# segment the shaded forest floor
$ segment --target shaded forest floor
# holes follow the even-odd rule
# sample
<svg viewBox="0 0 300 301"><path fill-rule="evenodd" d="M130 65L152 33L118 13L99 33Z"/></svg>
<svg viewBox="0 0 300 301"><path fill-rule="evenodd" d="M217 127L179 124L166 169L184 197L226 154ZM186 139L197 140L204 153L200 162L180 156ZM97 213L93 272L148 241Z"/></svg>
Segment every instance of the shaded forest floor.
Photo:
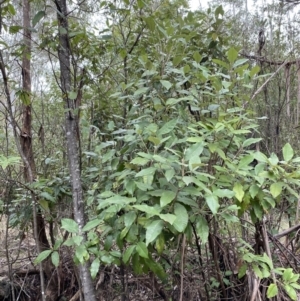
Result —
<svg viewBox="0 0 300 301"><path fill-rule="evenodd" d="M238 277L238 270L241 263L237 262L236 243L226 241L218 239L215 247L219 251L213 256L206 245L201 251L196 245L187 245L184 256L184 271L181 271L182 256L180 246L177 251L161 256L160 261L166 269L168 274L168 279L161 281L151 271L147 275L135 276L129 266L102 266L95 280L95 284L98 300L105 301L119 301L130 300L134 301L145 300L187 301L220 300L233 300L238 301L251 299L257 284L259 288L257 295L253 300L269 300L265 297L267 288L270 283L269 279L260 281L252 272L247 272L245 276L240 279ZM38 269L33 263L36 256L36 246L32 235L11 229L6 233L6 222L2 218L0 232L0 301L27 300L35 301L40 300L40 281ZM55 300L52 301L65 300L76 301L82 298L78 280L77 270L72 258L72 252L67 248L63 247L60 251L60 266L53 270L53 277L57 278L58 285ZM300 255L293 252L291 243L287 246L277 240L270 244L273 260L275 266L290 267L297 271L300 261ZM279 288L279 296L277 300L291 300L281 288ZM220 285L217 268L222 275L223 286ZM300 293L297 298L300 300Z"/></svg>

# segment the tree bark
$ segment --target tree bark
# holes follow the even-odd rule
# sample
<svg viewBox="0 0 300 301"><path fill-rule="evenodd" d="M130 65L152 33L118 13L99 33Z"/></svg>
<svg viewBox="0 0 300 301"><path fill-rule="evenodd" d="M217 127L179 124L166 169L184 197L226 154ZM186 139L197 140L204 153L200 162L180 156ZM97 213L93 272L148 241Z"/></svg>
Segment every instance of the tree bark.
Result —
<svg viewBox="0 0 300 301"><path fill-rule="evenodd" d="M29 0L23 0L23 38L24 50L22 60L22 81L23 89L22 93L24 94L26 101L22 105L22 129L20 135L20 140L21 150L28 163L24 167L24 178L26 182L31 183L36 179L36 168L32 146L32 126L31 105L30 101L31 93L31 67L30 69L31 61L31 47L30 14L30 4ZM38 209L35 195L32 194L33 223L34 231L34 235L37 247L37 252L39 253L50 247L46 236L44 219ZM49 266L45 261L43 264L40 264L40 275L42 300L45 301L45 288L44 271L50 275Z"/></svg>
<svg viewBox="0 0 300 301"><path fill-rule="evenodd" d="M79 227L79 234L83 239L83 244L87 240L82 229L85 224L83 195L79 159L79 149L77 133L78 129L78 121L75 101L69 98L69 94L71 90L71 79L70 58L71 52L68 34L68 17L66 0L56 0L55 3L57 7L58 14L57 15L59 30L59 38L58 55L60 67L60 81L61 89L65 105L65 121L66 141L70 175L71 179L73 206L74 218ZM96 301L95 293L95 289L93 285L89 268L89 263L87 262L79 264L79 272L85 300L88 301Z"/></svg>

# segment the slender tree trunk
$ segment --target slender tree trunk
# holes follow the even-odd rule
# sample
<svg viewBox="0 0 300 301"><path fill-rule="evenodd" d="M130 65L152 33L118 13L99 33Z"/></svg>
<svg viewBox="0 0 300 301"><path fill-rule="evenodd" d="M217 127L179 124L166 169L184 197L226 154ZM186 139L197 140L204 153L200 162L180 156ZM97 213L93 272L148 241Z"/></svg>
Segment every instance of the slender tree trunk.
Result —
<svg viewBox="0 0 300 301"><path fill-rule="evenodd" d="M81 235L83 239L83 244L86 240L85 234L81 231L85 223L84 208L83 195L79 159L78 130L78 122L75 101L69 98L69 93L71 90L71 80L70 57L71 52L68 34L68 17L66 0L55 0L58 12L57 16L59 28L59 40L58 55L60 66L60 83L63 97L65 104L65 126L67 150L72 189L73 207L74 217L79 227L79 235ZM89 262L79 264L79 272L84 295L85 301L96 301L95 293L95 289L93 285L89 268Z"/></svg>
<svg viewBox="0 0 300 301"><path fill-rule="evenodd" d="M22 61L22 79L23 89L22 93L24 93L23 101L26 100L22 105L22 129L20 135L20 143L22 152L27 161L24 168L24 178L26 182L32 183L36 177L36 169L32 145L32 128L31 105L30 101L31 93L31 70L30 66L31 62L31 47L30 14L30 4L29 0L23 0L23 23L24 33L23 37L24 49ZM32 193L33 215L33 219L34 235L36 242L38 253L50 247L49 246L45 231L44 219L38 209L36 198ZM40 265L40 270L41 290L42 300L45 301L45 291L44 272L46 263ZM47 268L45 272L47 272Z"/></svg>

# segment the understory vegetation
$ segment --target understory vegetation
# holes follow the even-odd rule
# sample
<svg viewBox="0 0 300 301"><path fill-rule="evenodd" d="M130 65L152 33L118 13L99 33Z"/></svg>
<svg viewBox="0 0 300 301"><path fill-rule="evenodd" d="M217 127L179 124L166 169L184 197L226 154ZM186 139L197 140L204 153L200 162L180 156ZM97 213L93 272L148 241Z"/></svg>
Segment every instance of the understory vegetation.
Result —
<svg viewBox="0 0 300 301"><path fill-rule="evenodd" d="M299 189L300 183L299 122L300 102L299 39L296 1L257 3L256 11L246 5L238 8L237 1L211 1L210 8L191 11L185 0L83 1L79 3L64 1L5 1L0 4L1 133L0 178L0 300L87 300L180 300L299 300L299 228Z"/></svg>

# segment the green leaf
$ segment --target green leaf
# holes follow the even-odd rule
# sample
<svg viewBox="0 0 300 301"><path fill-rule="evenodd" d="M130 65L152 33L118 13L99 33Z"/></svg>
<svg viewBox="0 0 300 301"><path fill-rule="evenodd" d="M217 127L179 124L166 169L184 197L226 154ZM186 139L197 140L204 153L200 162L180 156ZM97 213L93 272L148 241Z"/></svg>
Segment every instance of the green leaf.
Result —
<svg viewBox="0 0 300 301"><path fill-rule="evenodd" d="M276 284L274 283L273 283L269 285L267 292L267 297L270 298L271 298L277 295L278 293L278 288Z"/></svg>
<svg viewBox="0 0 300 301"><path fill-rule="evenodd" d="M172 214L166 213L168 214L159 214L158 216L163 220L167 222L172 225L176 219L176 216Z"/></svg>
<svg viewBox="0 0 300 301"><path fill-rule="evenodd" d="M158 130L157 135L160 136L168 133L172 131L175 127L177 123L177 119L173 119L171 120L166 123Z"/></svg>
<svg viewBox="0 0 300 301"><path fill-rule="evenodd" d="M270 192L273 197L275 198L281 194L283 185L285 184L281 182L279 182L271 184L270 188Z"/></svg>
<svg viewBox="0 0 300 301"><path fill-rule="evenodd" d="M180 64L183 58L183 56L175 56L173 60L173 64L175 67Z"/></svg>
<svg viewBox="0 0 300 301"><path fill-rule="evenodd" d="M164 80L160 80L160 83L168 90L172 87L172 83L168 82L170 81Z"/></svg>
<svg viewBox="0 0 300 301"><path fill-rule="evenodd" d="M137 246L133 245L128 248L126 250L123 255L123 261L126 265L128 263L131 256L133 252L136 248L136 247Z"/></svg>
<svg viewBox="0 0 300 301"><path fill-rule="evenodd" d="M160 201L160 206L163 207L165 206L174 200L176 196L176 193L172 191L164 191L161 196Z"/></svg>
<svg viewBox="0 0 300 301"><path fill-rule="evenodd" d="M136 213L134 211L131 211L127 212L124 216L124 223L126 227L130 227L134 222L136 218Z"/></svg>
<svg viewBox="0 0 300 301"><path fill-rule="evenodd" d="M96 275L97 276L100 266L100 261L97 257L92 263L90 269L92 279L95 279Z"/></svg>
<svg viewBox="0 0 300 301"><path fill-rule="evenodd" d="M89 259L89 255L86 249L85 245L82 244L80 245L76 248L75 255L78 260L81 264L88 260Z"/></svg>
<svg viewBox="0 0 300 301"><path fill-rule="evenodd" d="M19 32L22 28L23 27L19 26L15 25L16 26L10 26L9 29L9 33L14 34Z"/></svg>
<svg viewBox="0 0 300 301"><path fill-rule="evenodd" d="M241 202L242 202L244 196L244 192L243 187L238 181L237 184L236 182L233 188L233 190L235 193L236 198Z"/></svg>
<svg viewBox="0 0 300 301"><path fill-rule="evenodd" d="M238 60L234 62L233 67L234 68L235 68L247 62L249 60L245 58L242 59L238 59Z"/></svg>
<svg viewBox="0 0 300 301"><path fill-rule="evenodd" d="M55 198L48 193L47 192L43 192L40 194L40 198L41 197L49 201L55 202Z"/></svg>
<svg viewBox="0 0 300 301"><path fill-rule="evenodd" d="M209 229L206 219L203 216L199 216L197 219L196 229L197 233L199 236L203 244L204 244L208 241Z"/></svg>
<svg viewBox="0 0 300 301"><path fill-rule="evenodd" d="M148 92L148 87L142 87L138 89L134 92L134 96L138 96L142 94L146 94L147 90Z"/></svg>
<svg viewBox="0 0 300 301"><path fill-rule="evenodd" d="M251 69L251 70L249 74L251 78L256 74L259 73L260 69L261 68L257 65L255 66Z"/></svg>
<svg viewBox="0 0 300 301"><path fill-rule="evenodd" d="M238 51L232 47L227 51L227 57L230 63L233 64L233 62L237 59L238 55Z"/></svg>
<svg viewBox="0 0 300 301"><path fill-rule="evenodd" d="M202 58L198 51L195 51L193 55L194 60L198 63L200 62Z"/></svg>
<svg viewBox="0 0 300 301"><path fill-rule="evenodd" d="M149 161L149 159L138 157L136 158L134 158L130 163L143 166L147 164Z"/></svg>
<svg viewBox="0 0 300 301"><path fill-rule="evenodd" d="M51 256L51 260L54 266L57 267L58 267L59 263L59 253L57 251L53 251L55 252L52 252Z"/></svg>
<svg viewBox="0 0 300 301"><path fill-rule="evenodd" d="M71 219L65 218L61 220L62 225L63 226L61 227L69 232L73 233L77 233L79 229L78 226L78 224L73 220Z"/></svg>
<svg viewBox="0 0 300 301"><path fill-rule="evenodd" d="M291 300L295 300L296 301L297 299L297 294L294 288L291 286L287 284L285 284L284 287L285 290L291 299Z"/></svg>
<svg viewBox="0 0 300 301"><path fill-rule="evenodd" d="M136 249L139 255L144 258L148 258L148 250L146 244L143 242L138 242L137 247L136 245Z"/></svg>
<svg viewBox="0 0 300 301"><path fill-rule="evenodd" d="M283 280L287 282L288 281L293 277L293 272L292 268L286 268L282 276Z"/></svg>
<svg viewBox="0 0 300 301"><path fill-rule="evenodd" d="M34 26L46 15L45 12L46 11L39 11L34 17L32 21L32 27L36 27Z"/></svg>
<svg viewBox="0 0 300 301"><path fill-rule="evenodd" d="M143 169L134 176L136 177L142 177L146 175L153 175L155 173L156 169L155 167L151 167Z"/></svg>
<svg viewBox="0 0 300 301"><path fill-rule="evenodd" d="M14 6L12 4L8 3L7 7L10 14L14 16L16 13Z"/></svg>
<svg viewBox="0 0 300 301"><path fill-rule="evenodd" d="M41 262L47 258L52 252L52 250L46 250L42 252L41 252L34 261L35 264L37 264Z"/></svg>
<svg viewBox="0 0 300 301"><path fill-rule="evenodd" d="M208 195L206 195L205 198L207 204L211 211L214 215L216 214L220 206L218 199L218 197L212 194Z"/></svg>
<svg viewBox="0 0 300 301"><path fill-rule="evenodd" d="M153 215L159 215L160 213L160 211L156 208L146 205L134 205L133 207L148 214Z"/></svg>
<svg viewBox="0 0 300 301"><path fill-rule="evenodd" d="M245 148L253 144L257 143L263 139L261 138L250 138L246 140L243 142L243 147Z"/></svg>
<svg viewBox="0 0 300 301"><path fill-rule="evenodd" d="M174 208L174 212L176 216L176 218L174 222L173 221L173 225L178 232L184 232L184 231L187 226L189 218L186 208L182 205L178 203L176 203Z"/></svg>
<svg viewBox="0 0 300 301"><path fill-rule="evenodd" d="M147 25L147 27L151 30L149 31L154 31L156 26L156 25L155 21L153 17L145 17L144 19Z"/></svg>
<svg viewBox="0 0 300 301"><path fill-rule="evenodd" d="M148 244L154 241L161 232L163 228L164 224L165 223L161 220L154 220L150 225L146 227L146 246L150 245Z"/></svg>
<svg viewBox="0 0 300 301"><path fill-rule="evenodd" d="M286 162L290 161L293 157L294 156L294 152L290 144L288 142L283 148L282 153L283 151L283 157Z"/></svg>
<svg viewBox="0 0 300 301"><path fill-rule="evenodd" d="M103 221L99 219L95 219L91 221L90 221L83 227L82 231L88 231L98 226L98 225Z"/></svg>
<svg viewBox="0 0 300 301"><path fill-rule="evenodd" d="M169 169L165 171L165 176L167 181L170 182L170 180L174 177L175 173L175 171L172 167L172 169Z"/></svg>

